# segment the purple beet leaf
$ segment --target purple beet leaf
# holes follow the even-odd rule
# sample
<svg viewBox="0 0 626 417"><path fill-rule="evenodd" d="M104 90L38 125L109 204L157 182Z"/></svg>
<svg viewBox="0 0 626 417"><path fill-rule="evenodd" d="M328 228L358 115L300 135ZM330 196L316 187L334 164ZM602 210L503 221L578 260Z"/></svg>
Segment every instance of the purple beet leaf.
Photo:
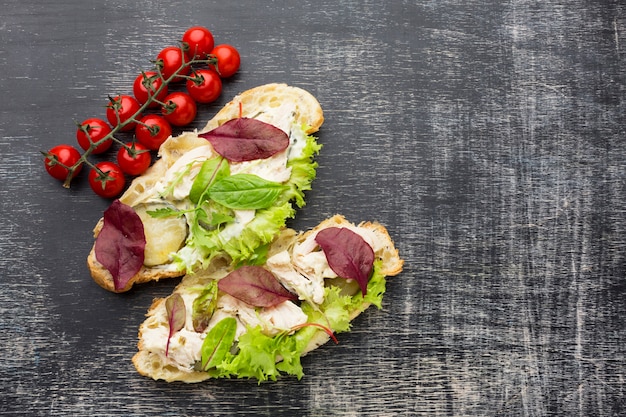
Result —
<svg viewBox="0 0 626 417"><path fill-rule="evenodd" d="M144 253L146 242L142 220L131 207L115 200L103 214L103 226L95 242L95 258L112 274L115 290L120 291L124 289L130 280L142 267L144 260Z"/></svg>
<svg viewBox="0 0 626 417"><path fill-rule="evenodd" d="M272 273L265 269L259 266L243 266L232 272L218 282L218 288L222 291L246 303L256 307L271 307L281 303L287 300L295 300L296 296L285 289Z"/></svg>
<svg viewBox="0 0 626 417"><path fill-rule="evenodd" d="M216 152L230 161L235 162L241 162L268 158L286 149L289 144L289 137L285 132L274 126L256 119L250 118L235 118L208 132L198 135L209 141L212 145Z"/></svg>
<svg viewBox="0 0 626 417"><path fill-rule="evenodd" d="M319 231L315 239L324 252L330 268L339 276L346 279L354 279L359 284L362 294L366 296L368 282L372 272L374 257L374 253L372 247L358 234L347 228L342 228L332 227Z"/></svg>
<svg viewBox="0 0 626 417"><path fill-rule="evenodd" d="M186 319L186 307L183 298L178 293L174 293L168 297L165 302L169 328L169 332L166 347L165 354L166 358L168 356L170 341L173 335L184 327Z"/></svg>

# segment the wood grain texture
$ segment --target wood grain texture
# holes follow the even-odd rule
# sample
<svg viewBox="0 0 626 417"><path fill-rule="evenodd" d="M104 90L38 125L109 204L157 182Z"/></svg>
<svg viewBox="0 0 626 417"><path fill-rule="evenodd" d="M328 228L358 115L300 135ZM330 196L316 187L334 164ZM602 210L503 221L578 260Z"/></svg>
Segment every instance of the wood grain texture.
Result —
<svg viewBox="0 0 626 417"><path fill-rule="evenodd" d="M129 415L194 416L562 416L618 416L626 410L626 207L626 65L626 6L618 0L542 2L528 0L408 1L239 1L126 2L121 0L45 2L24 0L4 3L0 26L0 87L4 94L0 109L0 415L81 416ZM180 37L185 28L198 23L212 29L218 42L233 43L244 57L240 74L226 83L221 101L202 108L194 127L200 126L235 93L268 82L285 82L306 88L319 98L325 112L318 177L304 207L290 225L303 230L338 212L352 221L377 220L386 225L406 261L404 273L390 280L383 310L369 310L354 323L353 331L304 358L304 379L285 378L262 385L243 380L212 381L196 385L166 384L138 376L129 360L135 351L137 329L153 298L168 295L176 282L150 284L124 295L107 294L92 282L84 262L92 244L91 229L108 203L91 194L83 175L68 192L44 173L39 151L74 139L74 120L102 116L106 95L129 91L133 79L157 52Z"/></svg>

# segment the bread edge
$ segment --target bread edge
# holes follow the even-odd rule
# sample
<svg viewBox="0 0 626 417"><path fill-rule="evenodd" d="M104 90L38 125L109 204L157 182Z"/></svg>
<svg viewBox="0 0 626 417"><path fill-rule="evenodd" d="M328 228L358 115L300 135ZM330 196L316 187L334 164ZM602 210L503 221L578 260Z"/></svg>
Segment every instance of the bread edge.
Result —
<svg viewBox="0 0 626 417"><path fill-rule="evenodd" d="M169 382L198 383L212 378L207 372L185 372L173 367L160 368L158 374L150 371L151 358L159 355L143 350L141 325L138 334L138 352L132 357L132 362L140 375L154 379ZM364 227L373 231L386 242L386 250L391 252L390 260L385 263L381 272L386 276L396 276L403 270L404 260L400 258L398 250L395 245L386 228L378 222L362 222L356 226ZM297 235L296 240L304 239L311 234L328 227L354 226L356 225L346 220L344 216L337 214L321 222L321 223L312 229ZM330 340L330 336L323 330L317 329L301 355L304 356L324 345ZM364 303L349 315L351 322L371 306L371 303ZM150 316L165 298L154 299L145 317ZM184 286L184 280L178 286Z"/></svg>

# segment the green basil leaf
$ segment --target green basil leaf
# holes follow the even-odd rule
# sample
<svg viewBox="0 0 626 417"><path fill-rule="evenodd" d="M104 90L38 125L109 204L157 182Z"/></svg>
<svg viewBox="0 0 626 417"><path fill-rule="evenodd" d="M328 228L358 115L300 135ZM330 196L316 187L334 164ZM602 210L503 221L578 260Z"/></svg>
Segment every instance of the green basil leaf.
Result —
<svg viewBox="0 0 626 417"><path fill-rule="evenodd" d="M207 160L202 164L201 168L192 185L189 196L190 200L195 204L199 203L203 195L211 185L211 184L220 179L230 175L230 171L228 163L224 158L220 157L218 158L214 158Z"/></svg>
<svg viewBox="0 0 626 417"><path fill-rule="evenodd" d="M201 350L202 369L206 371L220 364L229 352L234 342L236 333L237 323L236 319L232 317L226 317L217 323L207 334L202 345Z"/></svg>
<svg viewBox="0 0 626 417"><path fill-rule="evenodd" d="M270 207L287 187L277 182L268 181L256 175L250 174L235 174L215 182L208 190L211 199L231 209L261 209Z"/></svg>

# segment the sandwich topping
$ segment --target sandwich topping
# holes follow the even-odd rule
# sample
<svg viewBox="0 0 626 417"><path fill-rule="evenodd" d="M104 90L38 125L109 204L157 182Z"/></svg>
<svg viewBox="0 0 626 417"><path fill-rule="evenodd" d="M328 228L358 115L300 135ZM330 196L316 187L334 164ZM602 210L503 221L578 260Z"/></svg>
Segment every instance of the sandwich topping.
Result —
<svg viewBox="0 0 626 417"><path fill-rule="evenodd" d="M276 378L281 372L301 377L303 373L300 358L312 338L321 328L330 334L349 330L351 315L373 303L380 308L386 280L381 272L380 254L375 255L373 246L366 242L372 237L366 229L354 226L324 228L301 241L296 241L284 248L273 248L273 253L263 266L243 266L232 271L220 270L186 279L194 282L182 285L148 317L141 330L141 348L160 357L160 361L182 372L203 372L212 377L234 377L256 378L260 381ZM185 307L186 316L183 325L171 331L172 315L166 307L172 297L176 297ZM333 264L354 265L356 269L370 271L365 282L366 291L361 291L361 283L358 279L335 273ZM321 244L315 242L324 241L324 236L336 237Z"/></svg>
<svg viewBox="0 0 626 417"><path fill-rule="evenodd" d="M314 137L305 134L305 126L293 125L279 128L254 118L238 118L225 123L215 129L197 136L207 140L206 145L198 146L181 155L167 170L151 191L133 203L133 208L142 222L145 234L145 254L143 263L135 267L135 274L144 266L189 272L206 266L214 256L226 253L236 262L253 257L260 246L267 244L284 225L285 219L294 215L293 200L298 207L304 204L304 190L308 189L315 174L316 164L311 160L320 147ZM106 248L120 252L127 246L123 241L107 239L108 233L100 234L96 240L96 257L112 274L116 290L124 288L128 280L106 266L102 261ZM105 220L103 230L114 227Z"/></svg>

